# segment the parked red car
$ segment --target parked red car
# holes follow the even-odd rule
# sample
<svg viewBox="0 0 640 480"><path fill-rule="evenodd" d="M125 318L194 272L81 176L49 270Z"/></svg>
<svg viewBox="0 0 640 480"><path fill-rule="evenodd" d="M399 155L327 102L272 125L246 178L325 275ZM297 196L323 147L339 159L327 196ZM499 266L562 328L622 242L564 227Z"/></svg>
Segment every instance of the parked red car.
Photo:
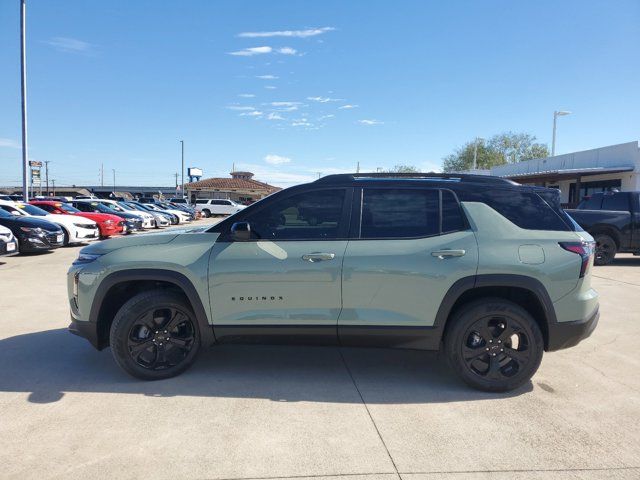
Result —
<svg viewBox="0 0 640 480"><path fill-rule="evenodd" d="M115 215L103 213L83 212L68 204L56 201L36 200L28 202L52 214L64 214L75 215L93 220L97 223L100 233L100 238L105 238L122 233L124 228L124 222L122 218Z"/></svg>

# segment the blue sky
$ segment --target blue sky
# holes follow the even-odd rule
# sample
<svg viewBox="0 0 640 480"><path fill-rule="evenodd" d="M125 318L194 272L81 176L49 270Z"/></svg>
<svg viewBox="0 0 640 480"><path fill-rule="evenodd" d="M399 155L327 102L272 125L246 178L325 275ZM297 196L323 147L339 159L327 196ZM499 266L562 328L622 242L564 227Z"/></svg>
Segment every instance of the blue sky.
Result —
<svg viewBox="0 0 640 480"><path fill-rule="evenodd" d="M186 165L201 167L207 177L226 175L232 167L253 171L258 179L283 186L310 180L321 174L354 170L358 161L364 170L409 163L425 170L440 169L442 157L468 140L510 130L529 133L550 144L553 110L566 109L575 113L559 120L557 148L558 154L640 139L640 1L605 2L565 1L456 1L448 2L402 1L132 1L28 0L28 68L30 157L50 162L50 176L59 184L98 184L100 165L104 164L106 184L112 181L111 169L115 169L117 184L172 185L180 164L180 138L185 140ZM0 1L0 185L20 184L19 1Z"/></svg>

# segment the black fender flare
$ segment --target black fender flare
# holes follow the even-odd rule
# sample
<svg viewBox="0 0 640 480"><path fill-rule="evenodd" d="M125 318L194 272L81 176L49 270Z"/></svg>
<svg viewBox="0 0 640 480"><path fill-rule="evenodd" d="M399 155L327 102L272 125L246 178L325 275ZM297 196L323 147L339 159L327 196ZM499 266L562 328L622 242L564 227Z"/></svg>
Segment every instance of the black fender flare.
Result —
<svg viewBox="0 0 640 480"><path fill-rule="evenodd" d="M534 294L541 306L545 317L543 320L548 327L557 324L557 319L552 301L544 285L538 280L534 278L522 275L512 274L481 274L462 278L457 281L449 288L442 301L435 318L434 327L439 328L444 334L444 329L447 321L456 303L465 292L478 288L487 287L515 287L527 290Z"/></svg>
<svg viewBox="0 0 640 480"><path fill-rule="evenodd" d="M215 343L215 338L212 327L209 323L207 314L203 304L192 282L184 275L178 272L162 269L131 269L111 273L104 278L98 287L94 297L89 315L89 321L97 325L99 314L104 300L111 288L121 283L135 281L157 281L166 282L174 285L182 290L191 304L197 320L201 336L202 346L209 346Z"/></svg>

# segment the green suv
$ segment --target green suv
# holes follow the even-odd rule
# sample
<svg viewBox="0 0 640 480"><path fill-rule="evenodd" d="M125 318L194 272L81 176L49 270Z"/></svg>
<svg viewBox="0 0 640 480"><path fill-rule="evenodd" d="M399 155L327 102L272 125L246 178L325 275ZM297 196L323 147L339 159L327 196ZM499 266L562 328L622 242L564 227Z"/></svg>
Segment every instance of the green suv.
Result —
<svg viewBox="0 0 640 480"><path fill-rule="evenodd" d="M99 350L109 346L117 363L129 374L147 380L168 378L187 370L203 347L224 343L295 343L352 346L377 346L429 350L443 349L452 369L467 383L482 390L501 391L512 390L530 379L539 366L543 352L571 347L591 334L598 321L598 295L590 286L594 241L560 207L558 190L521 185L492 176L429 174L407 175L350 174L332 175L273 194L213 226L109 240L83 248L67 275L72 320L70 331L86 338Z"/></svg>

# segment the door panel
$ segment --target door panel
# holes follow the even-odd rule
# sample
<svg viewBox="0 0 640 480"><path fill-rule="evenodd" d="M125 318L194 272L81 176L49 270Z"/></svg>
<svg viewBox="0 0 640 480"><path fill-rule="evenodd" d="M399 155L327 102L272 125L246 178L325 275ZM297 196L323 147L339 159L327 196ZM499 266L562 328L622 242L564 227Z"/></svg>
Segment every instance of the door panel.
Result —
<svg viewBox="0 0 640 480"><path fill-rule="evenodd" d="M210 261L209 282L210 298L215 325L336 325L341 306L341 266L347 242L343 240L331 241L268 241L221 243L214 246ZM319 261L304 260L303 256L318 253L334 254L332 259Z"/></svg>
<svg viewBox="0 0 640 480"><path fill-rule="evenodd" d="M468 230L428 238L393 240L357 240L349 242L343 264L343 309L338 322L339 328L345 326L403 327L428 327L433 326L440 303L453 283L462 277L475 275L478 262L477 244L473 232ZM441 255L444 250L455 250L453 255Z"/></svg>

